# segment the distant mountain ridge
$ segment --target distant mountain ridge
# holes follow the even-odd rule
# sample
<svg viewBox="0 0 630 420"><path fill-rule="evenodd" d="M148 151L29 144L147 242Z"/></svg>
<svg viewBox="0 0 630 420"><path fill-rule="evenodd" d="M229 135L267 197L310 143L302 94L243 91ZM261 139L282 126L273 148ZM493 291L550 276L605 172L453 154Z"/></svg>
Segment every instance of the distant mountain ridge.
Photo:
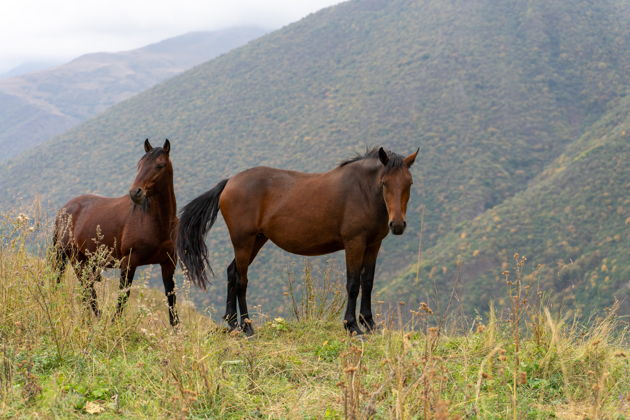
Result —
<svg viewBox="0 0 630 420"><path fill-rule="evenodd" d="M33 62L28 62L22 63L0 74L0 79L20 76L25 74L44 70L61 64L60 62L56 61L47 62L43 61L35 61Z"/></svg>
<svg viewBox="0 0 630 420"><path fill-rule="evenodd" d="M223 30L189 33L130 51L111 53L93 53L84 55L60 66L7 79L0 79L0 146L3 150L0 161L7 159L54 136L103 111L112 105L128 98L172 76L248 42L264 34L264 29L253 27L236 27Z"/></svg>
<svg viewBox="0 0 630 420"><path fill-rule="evenodd" d="M263 165L308 171L325 171L369 145L382 145L401 154L421 149L413 171L414 181L406 234L385 239L377 270L376 288L388 299L425 297L427 285L410 281L418 251L420 215L424 210L423 249L428 250L424 268L448 288L457 256L487 255L466 278L468 290L488 292L466 294L468 311L493 297L494 275L510 252L545 253L539 261L549 269L545 284L557 274L558 260L573 261L590 252L587 237L577 236L570 248L556 246L562 225L553 218L570 207L581 225L598 226L602 207L577 193L587 180L573 171L592 161L591 176L599 176L597 159L570 166L566 180L574 190L562 191L564 177L549 181L544 175L571 152L587 156L589 132L607 133L611 114L623 109L630 79L630 47L630 6L625 0L524 2L519 0L426 0L368 0L347 2L326 9L177 76L115 106L51 142L0 167L0 208L13 208L39 197L50 212L73 195L88 192L110 195L124 194L132 178L143 138L171 139L177 199L180 207L221 180L251 166ZM261 251L250 272L251 303L281 311L279 295L286 285L286 273L298 260L268 246ZM227 266L232 258L227 232L219 226L208 237L213 267ZM505 208L514 217L530 221L537 230L522 237L500 228L492 213ZM224 281L219 276L207 294L193 294L200 304L223 305ZM597 184L619 202L625 174ZM617 259L616 270L620 277L609 276L608 285L619 285L630 262ZM491 236L471 231L483 220L483 227L506 233L490 243ZM554 220L548 228L533 215L519 214L515 209L540 212ZM580 284L591 268L584 264L570 273ZM469 252L459 236L464 230L477 241ZM588 292L573 301L575 309L588 307ZM630 225L605 218L625 234ZM597 305L609 304L615 296L602 294ZM625 157L622 136L613 150ZM620 217L629 218L630 206L621 205ZM531 206L512 206L523 196ZM621 254L613 241L608 249ZM447 275L437 275L444 265Z"/></svg>

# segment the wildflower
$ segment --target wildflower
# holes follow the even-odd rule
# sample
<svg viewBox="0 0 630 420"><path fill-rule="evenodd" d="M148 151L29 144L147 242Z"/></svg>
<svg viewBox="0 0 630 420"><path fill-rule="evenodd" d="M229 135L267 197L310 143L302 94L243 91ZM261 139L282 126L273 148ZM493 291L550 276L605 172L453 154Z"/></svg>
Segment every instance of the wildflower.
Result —
<svg viewBox="0 0 630 420"><path fill-rule="evenodd" d="M425 312L431 314L433 313L432 309L424 302L421 302L420 305L420 309Z"/></svg>

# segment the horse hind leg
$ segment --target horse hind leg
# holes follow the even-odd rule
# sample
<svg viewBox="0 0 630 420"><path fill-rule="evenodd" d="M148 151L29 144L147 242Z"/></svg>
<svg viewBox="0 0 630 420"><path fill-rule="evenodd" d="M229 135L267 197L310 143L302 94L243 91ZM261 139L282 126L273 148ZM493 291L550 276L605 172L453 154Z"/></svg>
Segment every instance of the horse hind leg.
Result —
<svg viewBox="0 0 630 420"><path fill-rule="evenodd" d="M226 311L223 318L228 324L229 328L229 331L233 331L238 327L237 312L237 285L239 278L236 268L236 262L234 258L227 269L227 288Z"/></svg>
<svg viewBox="0 0 630 420"><path fill-rule="evenodd" d="M60 284L66 269L68 261L68 255L62 247L53 244L54 248L52 254L52 266L54 274L55 283Z"/></svg>
<svg viewBox="0 0 630 420"><path fill-rule="evenodd" d="M86 264L78 264L77 269L78 267L77 273L83 288L83 301L90 307L97 318L99 318L101 314L97 301L97 296L95 288L95 282L100 280L100 270L86 266Z"/></svg>
<svg viewBox="0 0 630 420"><path fill-rule="evenodd" d="M254 330L249 315L247 307L246 296L248 281L248 268L255 258L259 251L268 239L262 235L257 235L246 238L248 240L242 241L237 247L235 243L235 260L236 270L238 275L236 283L236 296L238 300L238 306L240 313L240 326L246 336L253 336Z"/></svg>
<svg viewBox="0 0 630 420"><path fill-rule="evenodd" d="M54 272L54 277L57 284L59 284L64 274L69 260L76 261L76 255L72 243L72 216L66 213L65 208L56 216L51 248L51 261Z"/></svg>

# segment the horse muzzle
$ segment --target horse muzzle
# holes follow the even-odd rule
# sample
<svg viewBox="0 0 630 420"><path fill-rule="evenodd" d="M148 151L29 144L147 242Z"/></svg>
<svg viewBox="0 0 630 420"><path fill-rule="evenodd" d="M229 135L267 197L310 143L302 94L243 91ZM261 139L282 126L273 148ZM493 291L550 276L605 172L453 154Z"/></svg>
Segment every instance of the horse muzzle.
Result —
<svg viewBox="0 0 630 420"><path fill-rule="evenodd" d="M129 191L129 195L132 201L137 205L143 205L146 200L146 195L145 191L141 188L136 188Z"/></svg>
<svg viewBox="0 0 630 420"><path fill-rule="evenodd" d="M390 221L389 224L390 231L395 235L402 235L406 227L406 221L401 221L397 222L393 221Z"/></svg>

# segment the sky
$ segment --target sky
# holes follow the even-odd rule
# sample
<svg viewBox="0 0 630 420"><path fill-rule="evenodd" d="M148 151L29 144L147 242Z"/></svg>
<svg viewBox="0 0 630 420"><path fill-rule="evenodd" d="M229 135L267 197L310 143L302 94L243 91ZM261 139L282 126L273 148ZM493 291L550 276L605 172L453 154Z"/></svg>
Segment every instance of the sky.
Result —
<svg viewBox="0 0 630 420"><path fill-rule="evenodd" d="M180 0L174 1L152 0L0 0L0 74L26 62L63 62L89 52L112 52L132 49L191 31L223 29L227 27L241 25L253 25L274 29L298 20L307 15L328 6L342 2L339 0Z"/></svg>

